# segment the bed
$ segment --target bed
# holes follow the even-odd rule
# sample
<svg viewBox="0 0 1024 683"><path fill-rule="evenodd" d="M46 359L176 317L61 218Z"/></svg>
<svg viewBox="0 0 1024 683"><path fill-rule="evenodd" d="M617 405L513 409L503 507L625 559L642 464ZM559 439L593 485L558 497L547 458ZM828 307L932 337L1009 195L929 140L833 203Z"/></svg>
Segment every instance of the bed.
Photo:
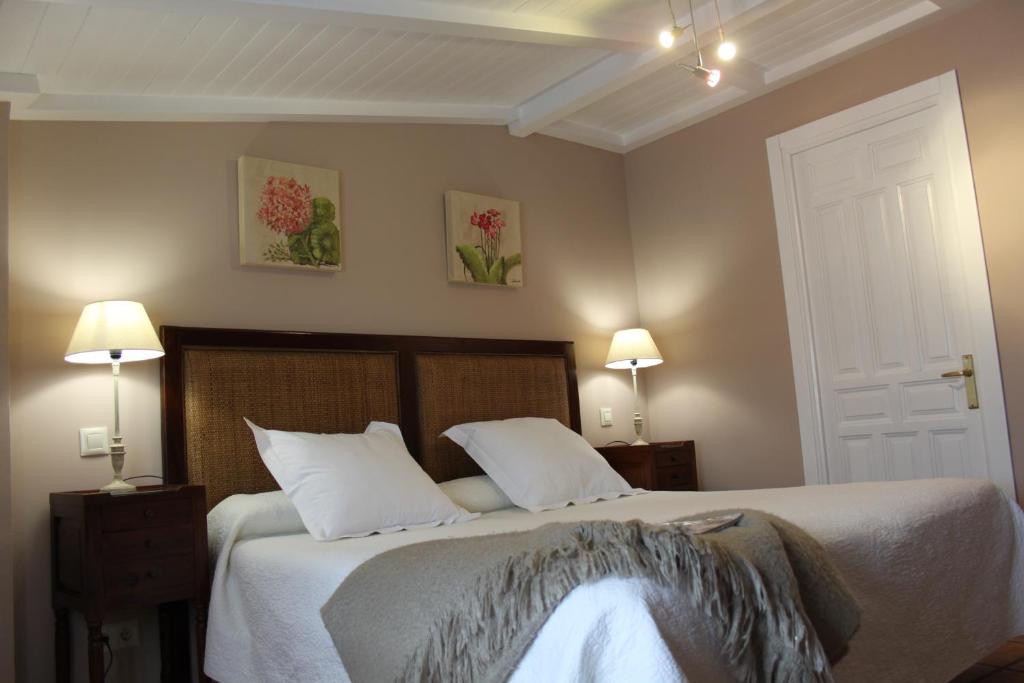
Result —
<svg viewBox="0 0 1024 683"><path fill-rule="evenodd" d="M550 521L596 519L662 521L709 510L741 507L769 511L802 527L824 546L862 608L861 627L834 672L838 681L946 681L1011 636L1024 632L1024 514L993 485L976 480L931 480L730 492L659 492L537 513L509 507L464 524L322 543L301 532L228 538L223 529L210 529L217 570L213 578L205 663L206 674L219 681L345 681L349 678L320 620L319 608L350 572L368 559L397 546L421 541L533 528ZM234 494L272 491L278 487L261 462L242 416L284 431L359 432L372 420L398 423L411 453L438 483L481 472L458 446L437 436L455 423L531 416L552 418L580 432L580 414L572 343L561 342L283 332L165 327L160 331L167 354L162 364L164 467L168 482L203 484L209 509ZM553 613L517 667L512 680L613 680L724 681L713 641L697 616L678 609L678 595L640 580L610 578L576 588Z"/></svg>

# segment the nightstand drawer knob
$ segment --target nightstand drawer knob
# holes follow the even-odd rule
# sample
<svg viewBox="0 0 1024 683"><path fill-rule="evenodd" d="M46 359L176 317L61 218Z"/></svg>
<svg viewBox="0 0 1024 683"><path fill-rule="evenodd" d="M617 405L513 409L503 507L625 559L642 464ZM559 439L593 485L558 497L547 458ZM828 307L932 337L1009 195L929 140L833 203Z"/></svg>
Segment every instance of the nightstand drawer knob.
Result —
<svg viewBox="0 0 1024 683"><path fill-rule="evenodd" d="M159 578L161 573L159 569L154 568L147 571L146 574L146 578L149 579L154 580Z"/></svg>
<svg viewBox="0 0 1024 683"><path fill-rule="evenodd" d="M155 545L153 539L149 538L148 538L144 540L143 544L144 548L148 549L152 549Z"/></svg>
<svg viewBox="0 0 1024 683"><path fill-rule="evenodd" d="M150 519L154 518L157 514L155 510L151 508L145 508L143 515L144 517Z"/></svg>

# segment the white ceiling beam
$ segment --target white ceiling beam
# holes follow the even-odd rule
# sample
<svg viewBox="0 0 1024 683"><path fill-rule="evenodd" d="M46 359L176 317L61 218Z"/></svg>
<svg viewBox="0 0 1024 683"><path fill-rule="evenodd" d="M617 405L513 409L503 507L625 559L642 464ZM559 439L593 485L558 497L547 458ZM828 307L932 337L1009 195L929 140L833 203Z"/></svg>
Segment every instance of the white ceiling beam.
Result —
<svg viewBox="0 0 1024 683"><path fill-rule="evenodd" d="M525 137L541 130L636 81L669 65L680 58L680 53L659 48L652 48L640 54L617 54L607 57L521 104L516 110L515 119L509 125L509 132L514 136Z"/></svg>
<svg viewBox="0 0 1024 683"><path fill-rule="evenodd" d="M682 108L653 121L639 126L624 135L624 151L630 151L664 136L700 122L736 105L746 99L752 99L755 95L738 87L727 86L723 84L722 89L716 91L686 105Z"/></svg>
<svg viewBox="0 0 1024 683"><path fill-rule="evenodd" d="M46 93L37 97L32 105L14 112L14 118L32 119L152 121L257 121L261 122L298 120L307 121L379 121L399 123L449 123L499 125L507 122L510 112L509 108L489 105L459 105L440 103L418 103L313 99L154 96L144 95L99 95Z"/></svg>
<svg viewBox="0 0 1024 683"><path fill-rule="evenodd" d="M220 15L323 25L335 25L518 42L593 48L614 51L637 51L647 48L651 41L650 29L626 24L493 10L469 5L447 5L416 0L45 0L50 3L138 9L156 12L199 15Z"/></svg>
<svg viewBox="0 0 1024 683"><path fill-rule="evenodd" d="M689 27L673 49L666 50L656 46L639 54L621 54L611 55L519 105L516 118L509 126L510 134L523 137L544 129L595 102L667 66L692 54L692 33ZM786 6L796 0L719 0L722 20L730 30L736 30ZM696 12L695 22L702 32L700 37L703 44L708 45L710 36L717 37L717 23L713 3L704 3ZM656 41L652 34L650 42Z"/></svg>
<svg viewBox="0 0 1024 683"><path fill-rule="evenodd" d="M729 61L723 61L717 58L713 48L704 58L705 65L709 68L718 68L722 73L721 85L734 86L750 92L763 90L766 84L766 71L762 66L738 56Z"/></svg>

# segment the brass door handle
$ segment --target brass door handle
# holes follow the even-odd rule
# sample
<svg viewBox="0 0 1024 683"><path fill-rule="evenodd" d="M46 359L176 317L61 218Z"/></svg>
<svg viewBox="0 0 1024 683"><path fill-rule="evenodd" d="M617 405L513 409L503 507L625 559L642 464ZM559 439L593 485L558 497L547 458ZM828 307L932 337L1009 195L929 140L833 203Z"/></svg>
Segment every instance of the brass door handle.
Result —
<svg viewBox="0 0 1024 683"><path fill-rule="evenodd" d="M973 358L973 354L966 354L962 356L963 366L960 370L946 372L941 374L941 378L954 378L963 377L967 398L967 405L968 409L979 409L979 404Z"/></svg>

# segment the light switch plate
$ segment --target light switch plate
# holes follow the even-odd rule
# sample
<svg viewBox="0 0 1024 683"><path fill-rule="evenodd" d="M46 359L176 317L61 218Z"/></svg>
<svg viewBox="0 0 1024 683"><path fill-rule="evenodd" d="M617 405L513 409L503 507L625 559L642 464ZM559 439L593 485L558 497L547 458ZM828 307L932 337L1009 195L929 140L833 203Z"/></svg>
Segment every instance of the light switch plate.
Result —
<svg viewBox="0 0 1024 683"><path fill-rule="evenodd" d="M600 409L600 425L603 427L607 427L612 426L613 422L612 409L609 407L605 407Z"/></svg>
<svg viewBox="0 0 1024 683"><path fill-rule="evenodd" d="M109 445L107 427L101 427L80 428L80 454L82 457L95 456L103 456L109 454Z"/></svg>

